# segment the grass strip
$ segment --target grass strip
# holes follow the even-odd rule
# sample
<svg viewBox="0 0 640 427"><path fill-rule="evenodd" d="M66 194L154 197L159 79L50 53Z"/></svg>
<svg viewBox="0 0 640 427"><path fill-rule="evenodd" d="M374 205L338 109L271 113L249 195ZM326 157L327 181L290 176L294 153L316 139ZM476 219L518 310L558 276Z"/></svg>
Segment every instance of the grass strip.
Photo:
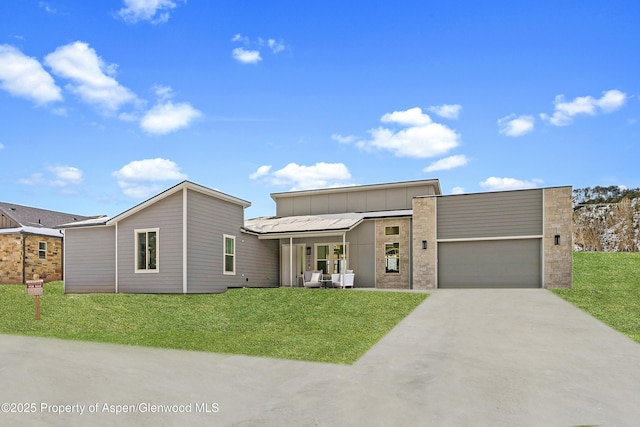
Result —
<svg viewBox="0 0 640 427"><path fill-rule="evenodd" d="M221 294L191 295L119 294L98 294L64 295L62 282L46 283L41 302L41 321L34 320L34 298L26 295L24 285L0 285L0 333L58 338L199 351L226 353L343 364L351 364L359 358L426 298L426 294L412 293L370 292L284 288L260 289L233 289Z"/></svg>
<svg viewBox="0 0 640 427"><path fill-rule="evenodd" d="M553 292L596 318L640 343L640 253L575 252L573 256L573 289L554 289Z"/></svg>

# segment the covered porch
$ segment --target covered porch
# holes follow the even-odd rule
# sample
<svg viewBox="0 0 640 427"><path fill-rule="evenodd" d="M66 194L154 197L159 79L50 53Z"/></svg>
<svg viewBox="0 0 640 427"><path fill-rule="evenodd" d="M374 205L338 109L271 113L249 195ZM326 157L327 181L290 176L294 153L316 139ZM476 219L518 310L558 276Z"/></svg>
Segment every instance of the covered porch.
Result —
<svg viewBox="0 0 640 427"><path fill-rule="evenodd" d="M347 270L353 270L350 266L349 233L364 221L364 213L345 213L343 214L309 215L278 218L274 217L266 218L258 218L246 221L244 231L256 234L259 239L277 239L280 243L280 278L281 286L294 287L304 286L304 271L321 271L324 279L329 280L332 274L341 274L340 282L345 283L344 276Z"/></svg>

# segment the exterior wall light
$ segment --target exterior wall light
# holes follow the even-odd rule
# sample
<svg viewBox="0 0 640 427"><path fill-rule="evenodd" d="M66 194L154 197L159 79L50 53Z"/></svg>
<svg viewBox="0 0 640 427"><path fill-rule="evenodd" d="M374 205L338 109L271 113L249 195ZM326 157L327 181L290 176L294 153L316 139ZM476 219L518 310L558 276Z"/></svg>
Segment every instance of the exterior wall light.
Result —
<svg viewBox="0 0 640 427"><path fill-rule="evenodd" d="M427 249L427 240L422 240L422 249L425 250Z"/></svg>
<svg viewBox="0 0 640 427"><path fill-rule="evenodd" d="M554 245L560 245L560 235L555 235L554 238Z"/></svg>

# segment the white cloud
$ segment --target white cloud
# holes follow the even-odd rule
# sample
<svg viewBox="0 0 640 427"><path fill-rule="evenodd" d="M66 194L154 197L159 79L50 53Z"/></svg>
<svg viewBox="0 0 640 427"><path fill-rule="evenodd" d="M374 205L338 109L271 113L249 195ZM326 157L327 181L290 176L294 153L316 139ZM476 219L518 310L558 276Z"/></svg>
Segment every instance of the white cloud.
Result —
<svg viewBox="0 0 640 427"><path fill-rule="evenodd" d="M4 44L0 46L0 88L15 96L29 99L40 105L63 100L61 89L56 85L54 80L49 73L46 72L38 60L27 56L13 46Z"/></svg>
<svg viewBox="0 0 640 427"><path fill-rule="evenodd" d="M424 169L424 172L430 172L442 170L448 170L462 166L466 165L470 160L464 155L455 155L453 156L447 157L434 162L430 165Z"/></svg>
<svg viewBox="0 0 640 427"><path fill-rule="evenodd" d="M54 174L54 180L52 180L50 185L63 187L72 184L80 184L83 179L83 173L80 169L70 166L53 166L46 169Z"/></svg>
<svg viewBox="0 0 640 427"><path fill-rule="evenodd" d="M118 11L118 15L126 22L131 23L136 23L140 21L148 21L154 24L167 22L170 16L170 12L177 7L176 2L169 0L124 0L124 7Z"/></svg>
<svg viewBox="0 0 640 427"><path fill-rule="evenodd" d="M262 58L259 51L255 50L246 50L240 47L233 49L232 54L235 59L240 62L247 64L256 63L262 60Z"/></svg>
<svg viewBox="0 0 640 427"><path fill-rule="evenodd" d="M342 163L328 163L320 162L309 166L290 163L283 168L271 173L271 166L262 166L257 172L253 174L266 179L271 185L284 186L289 186L291 191L342 186L349 185L348 181L352 178L347 166Z"/></svg>
<svg viewBox="0 0 640 427"><path fill-rule="evenodd" d="M170 86L158 85L154 85L152 88L156 96L160 101L164 101L172 98L173 94L173 90Z"/></svg>
<svg viewBox="0 0 640 427"><path fill-rule="evenodd" d="M395 111L392 113L387 113L382 116L381 121L384 123L396 123L401 125L414 126L427 125L432 122L429 116L423 113L420 107L416 107L403 111Z"/></svg>
<svg viewBox="0 0 640 427"><path fill-rule="evenodd" d="M264 176L268 175L272 167L271 165L264 165L259 167L256 171L250 175L249 176L250 179L257 179Z"/></svg>
<svg viewBox="0 0 640 427"><path fill-rule="evenodd" d="M346 144L351 143L357 140L357 137L352 135L346 136L345 136L338 134L332 134L331 137L334 140L342 144Z"/></svg>
<svg viewBox="0 0 640 427"><path fill-rule="evenodd" d="M541 118L556 126L565 126L573 122L573 116L582 115L594 115L600 112L608 113L616 110L622 107L626 101L628 97L625 93L614 89L603 93L600 99L596 99L590 96L577 97L570 101L566 101L564 95L558 95L554 100L554 113L550 116L544 113L540 114Z"/></svg>
<svg viewBox="0 0 640 427"><path fill-rule="evenodd" d="M51 166L44 169L51 174L35 173L27 178L20 179L19 183L26 185L43 185L55 187L65 187L82 183L83 179L83 172L78 168L70 166Z"/></svg>
<svg viewBox="0 0 640 427"><path fill-rule="evenodd" d="M43 9L48 13L52 14L56 14L57 12L57 10L49 5L47 2L41 1L38 4L39 7Z"/></svg>
<svg viewBox="0 0 640 427"><path fill-rule="evenodd" d="M465 191L463 187L462 187L457 186L453 188L451 194L457 195L458 194L464 194L465 192Z"/></svg>
<svg viewBox="0 0 640 427"><path fill-rule="evenodd" d="M142 199L147 198L155 194L161 190L164 185L157 182L166 181L179 181L187 179L187 175L182 173L178 165L170 160L159 158L147 159L130 162L117 171L113 172L113 176L117 178L118 184L125 195L137 199Z"/></svg>
<svg viewBox="0 0 640 427"><path fill-rule="evenodd" d="M268 41L268 45L271 49L274 54L276 54L284 50L286 46L285 45L282 41L277 41L274 39L269 39Z"/></svg>
<svg viewBox="0 0 640 427"><path fill-rule="evenodd" d="M287 47L284 41L272 38L266 39L259 37L257 39L251 40L247 35L246 37L239 33L234 35L231 39L232 42L244 44L244 47L239 47L232 50L232 54L233 58L242 63L249 64L254 64L260 62L263 58L261 54L263 50L268 48L274 55L284 51Z"/></svg>
<svg viewBox="0 0 640 427"><path fill-rule="evenodd" d="M535 123L535 119L533 116L527 115L516 116L514 113L498 120L497 122L499 127L499 133L509 136L516 137L522 136L533 131Z"/></svg>
<svg viewBox="0 0 640 427"><path fill-rule="evenodd" d="M600 99L596 101L598 107L605 112L612 112L622 107L627 99L627 95L619 90L610 90L603 93L603 95Z"/></svg>
<svg viewBox="0 0 640 427"><path fill-rule="evenodd" d="M427 158L445 154L460 144L460 136L453 130L444 125L432 122L429 116L423 113L421 109L416 107L405 111L397 111L383 115L381 121L385 123L397 124L407 127L399 130L381 127L369 130L372 139L365 141L357 141L356 145L361 148L367 150L377 149L390 151L397 157Z"/></svg>
<svg viewBox="0 0 640 427"><path fill-rule="evenodd" d="M539 185L543 183L543 181L539 179L533 179L530 181L523 180L519 180L514 178L509 178L489 177L484 181L480 182L480 186L486 190L491 191L500 191L509 190L526 189L535 188Z"/></svg>
<svg viewBox="0 0 640 427"><path fill-rule="evenodd" d="M193 121L202 116L201 112L193 107L188 103L179 103L175 104L170 101L168 101L163 104L157 104L143 116L140 122L141 128L147 132L152 134L161 135L167 134L189 126Z"/></svg>
<svg viewBox="0 0 640 427"><path fill-rule="evenodd" d="M108 111L116 111L124 104L136 101L136 96L128 89L117 82L114 77L116 65L107 65L87 43L77 41L60 47L45 57L45 64L51 68L54 74L73 81L66 87L78 95L85 102L96 105Z"/></svg>
<svg viewBox="0 0 640 427"><path fill-rule="evenodd" d="M458 119L460 113L462 109L462 106L457 104L446 104L438 106L432 106L427 109L432 112L441 117L451 119Z"/></svg>

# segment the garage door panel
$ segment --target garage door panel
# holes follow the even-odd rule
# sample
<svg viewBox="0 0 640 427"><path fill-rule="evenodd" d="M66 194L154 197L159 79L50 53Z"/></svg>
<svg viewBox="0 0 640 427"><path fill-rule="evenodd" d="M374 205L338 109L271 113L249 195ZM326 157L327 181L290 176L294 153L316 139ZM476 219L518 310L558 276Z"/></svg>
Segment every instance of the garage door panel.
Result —
<svg viewBox="0 0 640 427"><path fill-rule="evenodd" d="M515 239L513 240L458 242L442 242L438 244L438 288L532 288L541 287L541 239Z"/></svg>

